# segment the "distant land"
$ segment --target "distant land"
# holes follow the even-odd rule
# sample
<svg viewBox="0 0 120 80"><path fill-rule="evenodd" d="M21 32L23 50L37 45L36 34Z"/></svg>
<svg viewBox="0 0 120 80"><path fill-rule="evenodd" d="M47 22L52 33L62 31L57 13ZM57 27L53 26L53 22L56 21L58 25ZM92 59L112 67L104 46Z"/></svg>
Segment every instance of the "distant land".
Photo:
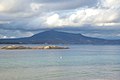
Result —
<svg viewBox="0 0 120 80"><path fill-rule="evenodd" d="M70 33L64 32L53 30L47 30L49 31L45 31L34 35L30 37L19 38L7 39L0 39L0 44L90 44L97 45L95 44L102 45L106 44L115 45L120 45L120 40L111 40L99 38L88 37L81 34L74 33Z"/></svg>

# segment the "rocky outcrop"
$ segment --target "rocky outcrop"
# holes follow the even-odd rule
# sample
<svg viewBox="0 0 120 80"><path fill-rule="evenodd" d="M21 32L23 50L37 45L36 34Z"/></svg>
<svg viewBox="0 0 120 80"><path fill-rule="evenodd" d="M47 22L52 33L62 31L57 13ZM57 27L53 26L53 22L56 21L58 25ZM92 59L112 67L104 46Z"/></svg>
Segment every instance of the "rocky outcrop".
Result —
<svg viewBox="0 0 120 80"><path fill-rule="evenodd" d="M64 47L54 46L42 46L32 47L20 46L12 45L10 46L5 46L0 48L1 49L9 50L22 49L70 49L68 47Z"/></svg>
<svg viewBox="0 0 120 80"><path fill-rule="evenodd" d="M45 46L42 48L47 49L68 49L68 47L64 47L54 46Z"/></svg>
<svg viewBox="0 0 120 80"><path fill-rule="evenodd" d="M33 49L30 47L20 46L12 45L10 46L5 46L0 48L1 49Z"/></svg>

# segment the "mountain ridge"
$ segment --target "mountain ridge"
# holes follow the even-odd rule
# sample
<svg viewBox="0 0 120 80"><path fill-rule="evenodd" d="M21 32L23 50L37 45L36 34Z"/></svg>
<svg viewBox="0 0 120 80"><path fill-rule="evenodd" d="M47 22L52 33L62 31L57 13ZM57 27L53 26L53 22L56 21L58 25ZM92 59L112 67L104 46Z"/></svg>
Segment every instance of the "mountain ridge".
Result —
<svg viewBox="0 0 120 80"><path fill-rule="evenodd" d="M70 33L59 31L53 30L49 30L47 31L41 32L30 37L19 38L9 39L0 39L0 44L120 44L120 40L109 40L100 38L88 37L83 35L79 33L80 34L76 33Z"/></svg>

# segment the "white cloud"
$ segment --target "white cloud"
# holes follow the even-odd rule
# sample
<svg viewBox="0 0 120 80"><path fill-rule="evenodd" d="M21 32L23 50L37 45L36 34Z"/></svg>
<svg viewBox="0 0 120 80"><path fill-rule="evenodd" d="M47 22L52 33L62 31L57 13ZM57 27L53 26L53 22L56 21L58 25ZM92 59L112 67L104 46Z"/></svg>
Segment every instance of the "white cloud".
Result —
<svg viewBox="0 0 120 80"><path fill-rule="evenodd" d="M0 21L0 24L9 24L11 22L9 21Z"/></svg>
<svg viewBox="0 0 120 80"><path fill-rule="evenodd" d="M53 14L52 16L48 17L46 23L51 26L56 26L60 25L61 27L60 22L59 15L57 14ZM56 24L57 23L59 24Z"/></svg>
<svg viewBox="0 0 120 80"><path fill-rule="evenodd" d="M71 9L76 8L80 6L95 4L93 3L96 2L96 0L85 1L83 0L61 0L57 1L53 0L48 1L50 0L0 0L0 21L4 21L5 20L10 21L12 20L13 22L17 20L21 20L23 18L27 18L33 16L33 18L35 14L35 16L37 15L45 12L46 13L52 12L52 11L56 10L60 11L59 10ZM94 1L94 2L90 2L93 1Z"/></svg>
<svg viewBox="0 0 120 80"><path fill-rule="evenodd" d="M120 34L118 33L113 33L115 32L111 33L113 32L108 33L110 32L106 33L102 33L101 32L97 33L85 33L82 35L93 37L99 38L97 37L101 38L108 39L120 39L119 36L120 38Z"/></svg>
<svg viewBox="0 0 120 80"><path fill-rule="evenodd" d="M8 37L6 36L1 37L4 38L4 39Z"/></svg>
<svg viewBox="0 0 120 80"><path fill-rule="evenodd" d="M87 7L74 10L69 10L69 11L65 13L66 12L56 12L46 18L46 23L47 25L52 27L53 26L57 27L66 26L83 26L87 24L89 24L93 26L120 26L120 5L119 7L120 3L119 3L120 1L120 0L119 0L116 2L113 0L101 0L102 3L100 3L102 4L98 6L100 7L97 7L97 3L95 7ZM103 7L108 6L105 8ZM102 7L100 6L102 5ZM118 7L115 7L116 6ZM63 16L65 17L62 17Z"/></svg>
<svg viewBox="0 0 120 80"><path fill-rule="evenodd" d="M43 4L37 3L32 3L30 4L32 11L39 11L43 6Z"/></svg>
<svg viewBox="0 0 120 80"><path fill-rule="evenodd" d="M1 0L0 3L0 24L1 24L20 21L20 23L22 19L24 25L24 23L26 18L30 18L29 17L33 19L32 21L30 20L28 20L28 24L26 22L26 24L30 26L30 28L34 28L35 27L36 29L41 27L40 26L50 27L58 27L71 26L75 27L74 26L80 27L83 26L87 24L94 26L119 26L120 20L120 16L119 18L120 12L120 8L119 3L120 5L120 0L114 1L116 0L99 0L99 6L96 2L96 7L95 5L91 7L82 7L77 9L73 9L73 7L71 7L75 5L71 5L73 2L73 0L69 1L62 1L64 0L54 2L54 0L52 1L36 0L32 1L34 0ZM75 0L75 3L81 3L88 4L89 1L77 0ZM60 7L59 9L60 6L64 8L64 9L59 11ZM44 13L46 15L42 16L44 15L40 15ZM67 5L64 5L64 3L67 3ZM95 3L96 0L94 0ZM35 15L36 17L36 18L34 17ZM30 23L31 25L31 26L29 25ZM53 11L56 10L58 11ZM61 6L60 4L61 2ZM93 4L92 2L91 4ZM42 27L40 28L44 28ZM72 9L69 9L70 8ZM67 10L64 10L65 9Z"/></svg>
<svg viewBox="0 0 120 80"><path fill-rule="evenodd" d="M17 29L14 33L13 31L13 34L17 34L12 36L18 37L15 35L19 35L21 37L29 37L33 35L33 33L28 31L29 32L22 32L18 30Z"/></svg>
<svg viewBox="0 0 120 80"><path fill-rule="evenodd" d="M5 24L6 23L7 24L13 22L17 22L18 20L18 23L22 21L23 21L23 24L27 18L28 21L28 18L34 17L35 16L39 14L40 13L35 11L39 10L39 12L41 8L41 4L31 2L33 1L31 0L0 0L0 24Z"/></svg>
<svg viewBox="0 0 120 80"><path fill-rule="evenodd" d="M120 6L120 0L101 0L103 8L104 7L113 7L113 8L117 6Z"/></svg>
<svg viewBox="0 0 120 80"><path fill-rule="evenodd" d="M4 6L1 4L0 5L0 12L5 10Z"/></svg>
<svg viewBox="0 0 120 80"><path fill-rule="evenodd" d="M4 35L1 35L0 33L0 39L12 38L16 38L13 36L9 37Z"/></svg>
<svg viewBox="0 0 120 80"><path fill-rule="evenodd" d="M13 30L0 30L0 38L14 38L25 37L29 37L34 35L35 33L29 31L25 31Z"/></svg>
<svg viewBox="0 0 120 80"><path fill-rule="evenodd" d="M24 10L25 8L23 8L24 7L24 5L22 5L22 0L18 1L18 0L0 0L0 10L1 12L14 12L14 11L18 11L21 10L23 8ZM22 5L22 6L21 6Z"/></svg>
<svg viewBox="0 0 120 80"><path fill-rule="evenodd" d="M59 1L55 0L0 0L0 25L3 25L0 27L0 31L1 29L19 30L39 30L45 28L57 28L55 27L62 28L67 27L67 28L71 27L83 29L83 28L86 29L90 28L99 29L120 29L120 6L120 0L57 0ZM33 34L29 33L15 32L16 35L20 35L18 36L24 37L24 35L29 36ZM2 26L5 24L6 24L4 27ZM11 33L9 34L13 34L15 33ZM88 26L85 25L90 25Z"/></svg>

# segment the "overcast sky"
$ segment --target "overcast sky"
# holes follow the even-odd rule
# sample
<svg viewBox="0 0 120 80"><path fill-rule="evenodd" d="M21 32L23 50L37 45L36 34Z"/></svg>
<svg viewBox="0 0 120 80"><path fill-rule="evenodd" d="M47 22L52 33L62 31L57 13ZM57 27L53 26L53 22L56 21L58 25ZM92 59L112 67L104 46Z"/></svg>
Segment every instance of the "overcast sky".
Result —
<svg viewBox="0 0 120 80"><path fill-rule="evenodd" d="M50 29L54 29L58 30L81 33L87 36L104 38L115 39L117 38L120 39L120 0L0 0L0 38L7 38L24 37L31 36L36 33L46 30Z"/></svg>

